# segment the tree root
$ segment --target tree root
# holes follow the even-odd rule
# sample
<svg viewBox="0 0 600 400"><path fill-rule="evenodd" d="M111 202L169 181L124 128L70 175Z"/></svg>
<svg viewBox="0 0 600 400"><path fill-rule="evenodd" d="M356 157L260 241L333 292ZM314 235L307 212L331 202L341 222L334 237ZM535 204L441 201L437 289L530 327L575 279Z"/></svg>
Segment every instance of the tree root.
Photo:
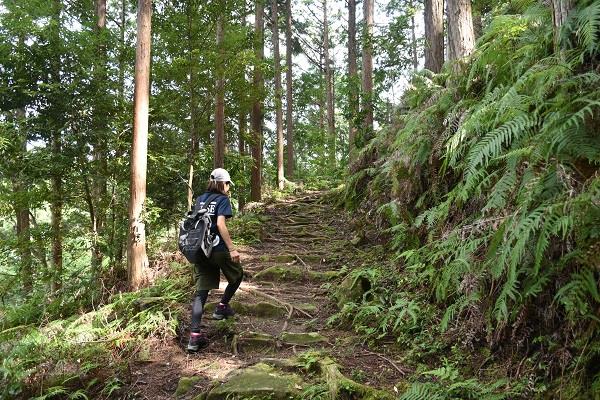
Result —
<svg viewBox="0 0 600 400"><path fill-rule="evenodd" d="M354 381L348 378L341 373L337 364L330 357L324 357L319 363L319 369L329 389L329 396L332 400L344 398L355 398L355 395L359 395L361 399L368 400L385 400L394 398L390 393L372 388Z"/></svg>
<svg viewBox="0 0 600 400"><path fill-rule="evenodd" d="M284 301L280 300L275 297L250 288L239 288L238 290L258 296L263 297L278 303L284 306L288 311L291 310L295 310L303 314L312 320L313 316L305 311L295 307L291 304Z"/></svg>

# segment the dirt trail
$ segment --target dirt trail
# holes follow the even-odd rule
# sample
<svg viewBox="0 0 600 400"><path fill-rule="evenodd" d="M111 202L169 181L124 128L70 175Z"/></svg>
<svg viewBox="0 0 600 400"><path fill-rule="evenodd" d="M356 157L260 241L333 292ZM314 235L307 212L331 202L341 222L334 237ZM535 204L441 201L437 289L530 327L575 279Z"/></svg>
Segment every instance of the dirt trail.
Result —
<svg viewBox="0 0 600 400"><path fill-rule="evenodd" d="M188 332L182 333L179 342L152 343L141 353L146 355L131 363L130 398L151 399L195 398L217 381L223 381L234 370L243 368L265 359L285 359L310 349L322 350L338 363L343 374L364 385L390 389L402 376L395 362L388 356L370 351L350 332L328 327L326 321L337 309L328 295L341 280L335 276L344 265L351 265L353 256L350 225L343 213L326 203L321 193L315 192L280 201L266 207L269 220L265 225L263 243L251 246L241 246L242 263L247 276L233 300L232 305L237 313L233 321L222 322L211 319L212 308L219 299L226 284L223 280L220 289L211 291L203 320L203 326L210 339L210 345L196 354L188 354L184 351ZM186 393L175 395L182 376L191 378ZM313 332L301 337L293 334ZM189 306L185 305L188 319Z"/></svg>

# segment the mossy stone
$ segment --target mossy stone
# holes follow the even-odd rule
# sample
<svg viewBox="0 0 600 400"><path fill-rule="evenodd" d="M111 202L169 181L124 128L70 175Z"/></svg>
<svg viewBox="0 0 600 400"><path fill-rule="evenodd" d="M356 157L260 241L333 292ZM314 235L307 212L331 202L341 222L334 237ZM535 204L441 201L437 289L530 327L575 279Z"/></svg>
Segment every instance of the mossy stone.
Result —
<svg viewBox="0 0 600 400"><path fill-rule="evenodd" d="M280 317L284 316L288 313L284 307L265 302L253 303L246 303L237 301L233 301L229 304L238 314L247 315L258 317ZM216 307L217 303L207 303L204 308L204 314L212 314Z"/></svg>
<svg viewBox="0 0 600 400"><path fill-rule="evenodd" d="M291 267L273 266L261 271L252 278L257 281L271 281L275 282L288 281L299 281L303 280L303 271L298 268Z"/></svg>
<svg viewBox="0 0 600 400"><path fill-rule="evenodd" d="M327 271L323 272L313 271L309 271L304 268L296 267L273 266L261 271L254 276L254 280L259 281L284 282L293 282L311 280L309 281L322 282L327 281L335 278L339 276L339 271Z"/></svg>
<svg viewBox="0 0 600 400"><path fill-rule="evenodd" d="M175 392L175 398L180 397L185 395L189 393L193 387L195 383L197 383L200 379L200 377L194 376L190 377L181 377L178 384L177 388Z"/></svg>
<svg viewBox="0 0 600 400"><path fill-rule="evenodd" d="M360 277L356 278L350 275L343 280L336 291L335 296L337 300L337 304L339 308L342 308L345 303L352 302L360 302L365 292L370 289L370 282L365 278Z"/></svg>
<svg viewBox="0 0 600 400"><path fill-rule="evenodd" d="M316 332L300 333L287 332L283 332L280 337L282 341L286 343L293 344L305 345L326 342L327 338L323 336Z"/></svg>
<svg viewBox="0 0 600 400"><path fill-rule="evenodd" d="M294 255L282 254L278 255L264 255L260 256L260 261L263 262L271 262L284 263L288 263L292 262L296 259Z"/></svg>
<svg viewBox="0 0 600 400"><path fill-rule="evenodd" d="M297 398L302 381L297 375L283 373L264 363L260 363L251 367L240 370L233 373L226 382L211 390L207 396L207 400L222 400L245 399L250 398L280 400L285 400Z"/></svg>
<svg viewBox="0 0 600 400"><path fill-rule="evenodd" d="M266 302L261 302L254 304L245 304L242 308L245 314L254 316L259 317L278 317L286 315L286 310L284 307L276 305Z"/></svg>
<svg viewBox="0 0 600 400"><path fill-rule="evenodd" d="M267 334L255 332L244 332L235 336L232 341L232 347L234 352L239 351L247 352L251 351L262 352L268 351L274 348L276 344L276 338Z"/></svg>

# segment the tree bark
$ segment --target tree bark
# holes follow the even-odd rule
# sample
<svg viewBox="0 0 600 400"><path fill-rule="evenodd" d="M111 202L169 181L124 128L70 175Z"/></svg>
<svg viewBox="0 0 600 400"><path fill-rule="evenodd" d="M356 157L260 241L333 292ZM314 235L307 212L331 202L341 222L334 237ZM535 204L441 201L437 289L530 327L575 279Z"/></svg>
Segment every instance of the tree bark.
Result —
<svg viewBox="0 0 600 400"><path fill-rule="evenodd" d="M415 72L418 68L418 55L417 42L415 28L415 12L416 12L413 1L411 0L409 4L411 11L411 49L412 55L413 69Z"/></svg>
<svg viewBox="0 0 600 400"><path fill-rule="evenodd" d="M373 48L373 31L374 19L373 15L374 9L374 0L363 0L364 29L363 36L362 79L362 114L364 115L363 124L363 134L366 141L373 137L373 60L372 56Z"/></svg>
<svg viewBox="0 0 600 400"><path fill-rule="evenodd" d="M219 55L216 67L217 76L216 87L215 129L214 156L214 168L223 168L224 166L225 145L224 116L224 70L222 65L223 61L224 19L223 14L220 14L217 19L216 32L216 43Z"/></svg>
<svg viewBox="0 0 600 400"><path fill-rule="evenodd" d="M559 52L560 48L560 31L562 26L566 21L570 12L573 7L573 0L552 0L551 4L552 4L554 40L555 51Z"/></svg>
<svg viewBox="0 0 600 400"><path fill-rule="evenodd" d="M333 72L331 67L331 63L329 51L329 32L327 8L327 0L323 0L323 43L325 67L326 89L327 117L327 125L329 144L329 161L332 167L335 168L336 162L336 143L335 120L335 114L333 90Z"/></svg>
<svg viewBox="0 0 600 400"><path fill-rule="evenodd" d="M448 56L449 60L460 60L471 54L474 48L474 36L472 16L471 5L471 0L448 0L447 4L448 20L448 41L449 47Z"/></svg>
<svg viewBox="0 0 600 400"><path fill-rule="evenodd" d="M146 196L147 149L148 143L148 126L150 57L152 0L138 0L137 31L137 40L134 85L134 108L133 139L131 161L131 192L129 206L128 262L128 282L130 290L136 290L142 285L144 278L144 271L148 264L145 243L145 226L142 214Z"/></svg>
<svg viewBox="0 0 600 400"><path fill-rule="evenodd" d="M321 134L321 142L322 144L320 154L321 152L320 159L325 160L327 156L326 152L327 138L328 140L327 133L326 123L327 116L326 112L327 106L326 96L324 84L326 87L326 80L324 62L324 55L320 47L321 52L319 56L319 62L318 67L319 71L322 75L319 84L319 91L317 100L319 109L319 131Z"/></svg>
<svg viewBox="0 0 600 400"><path fill-rule="evenodd" d="M193 19L194 11L188 6L187 16L188 52L189 76L189 88L190 114L190 144L188 156L188 162L189 170L187 195L188 205L188 210L192 209L193 201L193 185L194 163L199 146L198 128L197 124L198 116L198 108L196 92L196 70L194 64L193 54L195 49L193 42ZM188 5L192 3L188 1Z"/></svg>
<svg viewBox="0 0 600 400"><path fill-rule="evenodd" d="M20 271L21 281L23 285L24 293L27 297L31 292L33 285L32 254L30 229L29 208L29 201L27 185L22 172L17 172L13 179L13 192L16 196L14 207L16 219L16 231L18 246L18 253L20 258L21 266ZM23 121L25 117L25 111L22 107L15 111L15 125L18 137L18 150L20 154L19 159L23 160L26 159L26 151L27 135L23 125Z"/></svg>
<svg viewBox="0 0 600 400"><path fill-rule="evenodd" d="M247 95L245 90L239 101L238 128L238 151L240 156L245 156L247 152L246 150L247 120L248 113L247 104ZM238 198L238 209L242 213L246 203L246 191L244 185L240 185L236 191ZM245 0L242 5L241 22L242 31L246 33L246 27L247 23L246 18L247 14ZM240 172L245 177L247 173L245 162L242 162L240 166L241 168ZM244 85L246 85L246 69L245 67L242 73L243 77Z"/></svg>
<svg viewBox="0 0 600 400"><path fill-rule="evenodd" d="M271 4L272 18L272 37L274 61L274 99L275 105L276 135L277 141L276 145L277 149L277 185L279 190L283 190L285 182L284 173L284 162L283 158L284 154L283 120L282 101L281 69L280 62L278 16L278 7L277 0L272 0Z"/></svg>
<svg viewBox="0 0 600 400"><path fill-rule="evenodd" d="M118 61L119 65L119 97L121 101L124 101L125 77L125 69L126 55L125 51L126 15L126 0L121 0L120 25L120 42L119 57Z"/></svg>
<svg viewBox="0 0 600 400"><path fill-rule="evenodd" d="M238 120L238 125L239 129L238 136L238 151L241 156L245 156L246 152L245 145L245 139L247 127L247 115L246 110L244 106L240 106L240 110ZM239 210L242 211L246 203L245 191L240 186L237 191L238 195L238 200ZM246 168L243 162L241 165L242 170L242 174L246 175Z"/></svg>
<svg viewBox="0 0 600 400"><path fill-rule="evenodd" d="M286 130L287 152L287 176L289 180L293 179L295 166L294 157L294 144L293 121L293 95L292 66L293 68L292 59L293 48L292 39L292 13L291 0L286 0L286 84Z"/></svg>
<svg viewBox="0 0 600 400"><path fill-rule="evenodd" d="M425 45L425 68L436 73L440 72L444 62L444 31L443 26L444 4L443 0L425 0L424 19L426 44Z"/></svg>
<svg viewBox="0 0 600 400"><path fill-rule="evenodd" d="M356 42L356 0L348 0L348 64L349 86L348 96L349 110L349 158L351 162L356 158L356 148L355 141L357 129L356 126L356 121L359 105L359 83L356 55L357 57Z"/></svg>
<svg viewBox="0 0 600 400"><path fill-rule="evenodd" d="M90 217L92 233L92 269L94 274L98 274L102 264L103 256L99 242L102 236L104 229L106 215L105 208L103 204L107 193L107 182L106 178L108 169L107 160L107 149L106 142L108 138L107 115L106 105L108 104L104 87L107 78L106 67L107 59L105 37L107 9L106 0L96 0L96 14L97 18L96 31L98 38L96 74L95 75L99 96L98 106L94 117L96 133L94 143L93 159L97 165L97 169L94 174L92 201L94 205Z"/></svg>
<svg viewBox="0 0 600 400"><path fill-rule="evenodd" d="M63 204L62 171L59 160L62 158L62 128L63 124L62 109L60 102L59 95L55 95L52 104L53 111L52 120L50 146L53 159L55 164L52 170L51 180L51 199L50 203L51 215L52 247L52 292L55 293L62 288L63 258L62 239L62 216ZM61 84L60 67L60 51L61 41L60 37L62 4L60 0L54 0L53 5L54 9L54 13L53 17L55 21L51 36L52 44L57 53L53 61L51 75L52 83L57 86Z"/></svg>
<svg viewBox="0 0 600 400"><path fill-rule="evenodd" d="M257 94L253 104L251 116L251 124L253 137L252 150L252 155L254 162L252 169L251 180L251 201L261 201L261 192L262 152L262 99L264 87L263 77L260 65L264 58L264 39L263 35L264 15L264 7L263 0L256 0L255 31L255 51L256 63L254 70L253 84Z"/></svg>

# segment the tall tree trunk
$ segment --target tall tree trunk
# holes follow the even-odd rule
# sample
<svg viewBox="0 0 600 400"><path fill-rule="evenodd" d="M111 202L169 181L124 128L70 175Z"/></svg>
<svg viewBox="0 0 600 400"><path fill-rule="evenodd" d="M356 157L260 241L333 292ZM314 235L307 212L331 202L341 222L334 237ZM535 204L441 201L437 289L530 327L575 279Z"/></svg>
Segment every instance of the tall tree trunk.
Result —
<svg viewBox="0 0 600 400"><path fill-rule="evenodd" d="M240 110L238 120L239 131L238 134L238 151L241 157L246 155L245 143L245 139L247 127L247 115L245 107L242 105L240 105ZM238 194L238 200L239 210L242 211L246 203L245 190L241 190L241 187L237 190ZM242 174L246 173L244 164L242 162Z"/></svg>
<svg viewBox="0 0 600 400"><path fill-rule="evenodd" d="M362 71L362 114L364 115L363 124L363 134L365 141L373 138L373 60L372 56L373 48L373 31L374 19L373 15L374 11L374 0L363 0L363 11L364 21L363 44Z"/></svg>
<svg viewBox="0 0 600 400"><path fill-rule="evenodd" d="M294 157L294 144L293 121L293 102L292 59L293 50L292 37L292 13L291 0L286 0L286 84L286 130L287 152L287 176L289 180L293 179L295 166Z"/></svg>
<svg viewBox="0 0 600 400"><path fill-rule="evenodd" d="M146 196L147 146L148 148L148 126L150 57L151 37L151 26L152 4L151 0L138 0L137 31L137 40L134 85L134 108L133 139L131 159L131 180L129 210L128 257L128 282L131 290L137 290L143 282L145 269L148 264L145 243L145 226L142 216L142 212Z"/></svg>
<svg viewBox="0 0 600 400"><path fill-rule="evenodd" d="M21 264L20 271L21 280L25 295L31 293L33 285L32 252L30 230L29 205L29 201L27 185L22 173L17 172L13 179L13 191L16 196L14 207L16 218L16 231L18 246L18 252ZM22 108L16 110L15 115L15 124L18 136L18 148L21 160L26 159L26 151L27 135L23 125L25 114L25 110Z"/></svg>
<svg viewBox="0 0 600 400"><path fill-rule="evenodd" d="M416 12L413 1L410 1L411 15L411 49L412 55L413 69L415 72L418 68L418 64L417 43L415 28L415 12Z"/></svg>
<svg viewBox="0 0 600 400"><path fill-rule="evenodd" d="M553 16L554 38L554 43L555 51L559 52L560 48L560 33L562 25L566 22L569 13L573 7L573 0L551 0Z"/></svg>
<svg viewBox="0 0 600 400"><path fill-rule="evenodd" d="M327 109L327 124L329 147L329 162L334 169L336 165L336 143L335 120L335 114L333 90L333 74L329 52L329 32L327 8L327 0L323 0L323 42L325 69L326 97Z"/></svg>
<svg viewBox="0 0 600 400"><path fill-rule="evenodd" d="M50 203L51 215L52 247L52 291L56 292L62 288L63 257L62 240L62 214L63 206L62 171L59 161L62 155L62 132L63 120L60 94L54 93L52 103L52 117L50 145L52 156L55 161L52 172L51 181L51 199ZM51 73L53 86L59 87L61 82L60 69L60 53L61 41L60 37L62 4L60 0L54 0L53 4L54 10L54 27L52 31L52 44L57 53L52 62L52 69Z"/></svg>
<svg viewBox="0 0 600 400"><path fill-rule="evenodd" d="M449 60L460 60L469 55L474 50L474 36L472 16L471 5L471 0L447 0L448 24L448 44L449 48L448 55Z"/></svg>
<svg viewBox="0 0 600 400"><path fill-rule="evenodd" d="M324 64L324 55L322 51L319 58L319 63L318 67L321 74L321 77L319 85L318 101L319 113L319 131L321 135L321 141L322 145L321 150L321 154L320 156L321 160L326 160L327 155L326 152L327 139L326 120L326 95L324 85L324 83L326 87L326 80Z"/></svg>
<svg viewBox="0 0 600 400"><path fill-rule="evenodd" d="M99 274L103 257L99 242L103 234L106 214L104 205L107 192L107 182L106 177L108 173L107 156L107 148L106 143L108 139L107 114L106 106L108 102L104 85L107 80L106 67L107 59L105 37L107 9L106 0L96 0L96 14L97 18L96 31L98 36L97 61L95 77L99 95L99 100L94 117L96 133L94 143L93 159L97 167L94 175L92 203L94 205L90 216L92 233L92 269L95 274Z"/></svg>
<svg viewBox="0 0 600 400"><path fill-rule="evenodd" d="M245 90L239 100L238 129L238 151L240 156L246 156L246 139L248 122L247 121L248 112L247 105L247 94ZM240 185L237 190L238 200L238 209L242 213L246 203L246 191L244 186ZM246 18L247 13L246 8L246 2L244 1L242 5L241 22L242 31L246 33L246 27L247 23ZM246 170L245 161L241 165L241 174L245 176L247 172ZM242 73L244 84L247 84L246 71L245 67Z"/></svg>
<svg viewBox="0 0 600 400"><path fill-rule="evenodd" d="M274 96L276 120L277 156L277 183L279 190L283 190L285 182L284 173L284 162L283 158L284 150L282 98L281 71L280 62L279 40L278 17L278 7L277 0L272 0L271 6L272 16L272 38L274 58Z"/></svg>
<svg viewBox="0 0 600 400"><path fill-rule="evenodd" d="M348 96L349 112L349 158L351 162L356 158L356 146L355 141L357 129L356 126L356 121L359 105L359 82L356 55L357 57L356 36L356 0L348 0L348 64L349 86Z"/></svg>
<svg viewBox="0 0 600 400"><path fill-rule="evenodd" d="M253 84L255 89L258 93L252 107L251 122L253 138L252 151L252 156L254 161L251 178L251 201L261 201L261 183L262 161L262 99L264 87L263 77L260 64L264 58L264 39L263 35L264 15L264 7L263 0L256 0L255 31L255 55L257 64L254 68Z"/></svg>
<svg viewBox="0 0 600 400"><path fill-rule="evenodd" d="M219 55L216 67L217 76L216 87L215 129L214 156L214 168L224 168L225 142L224 115L224 78L223 59L224 21L224 17L222 13L218 17L216 31L216 43Z"/></svg>
<svg viewBox="0 0 600 400"><path fill-rule="evenodd" d="M194 10L191 9L191 2L188 2L187 18L188 50L189 80L190 121L190 144L188 156L188 163L189 169L187 197L188 203L188 210L192 209L193 201L193 185L194 163L199 146L198 128L197 124L198 116L198 108L196 92L196 70L194 67L195 61L193 58L195 47L193 43L193 16L196 15Z"/></svg>
<svg viewBox="0 0 600 400"><path fill-rule="evenodd" d="M119 57L118 61L119 65L119 98L124 102L125 76L125 67L126 57L125 44L126 22L127 0L121 0L120 21L120 42Z"/></svg>
<svg viewBox="0 0 600 400"><path fill-rule="evenodd" d="M443 26L444 4L444 0L425 0L424 18L426 43L425 46L425 68L436 73L440 72L444 62L444 30Z"/></svg>

